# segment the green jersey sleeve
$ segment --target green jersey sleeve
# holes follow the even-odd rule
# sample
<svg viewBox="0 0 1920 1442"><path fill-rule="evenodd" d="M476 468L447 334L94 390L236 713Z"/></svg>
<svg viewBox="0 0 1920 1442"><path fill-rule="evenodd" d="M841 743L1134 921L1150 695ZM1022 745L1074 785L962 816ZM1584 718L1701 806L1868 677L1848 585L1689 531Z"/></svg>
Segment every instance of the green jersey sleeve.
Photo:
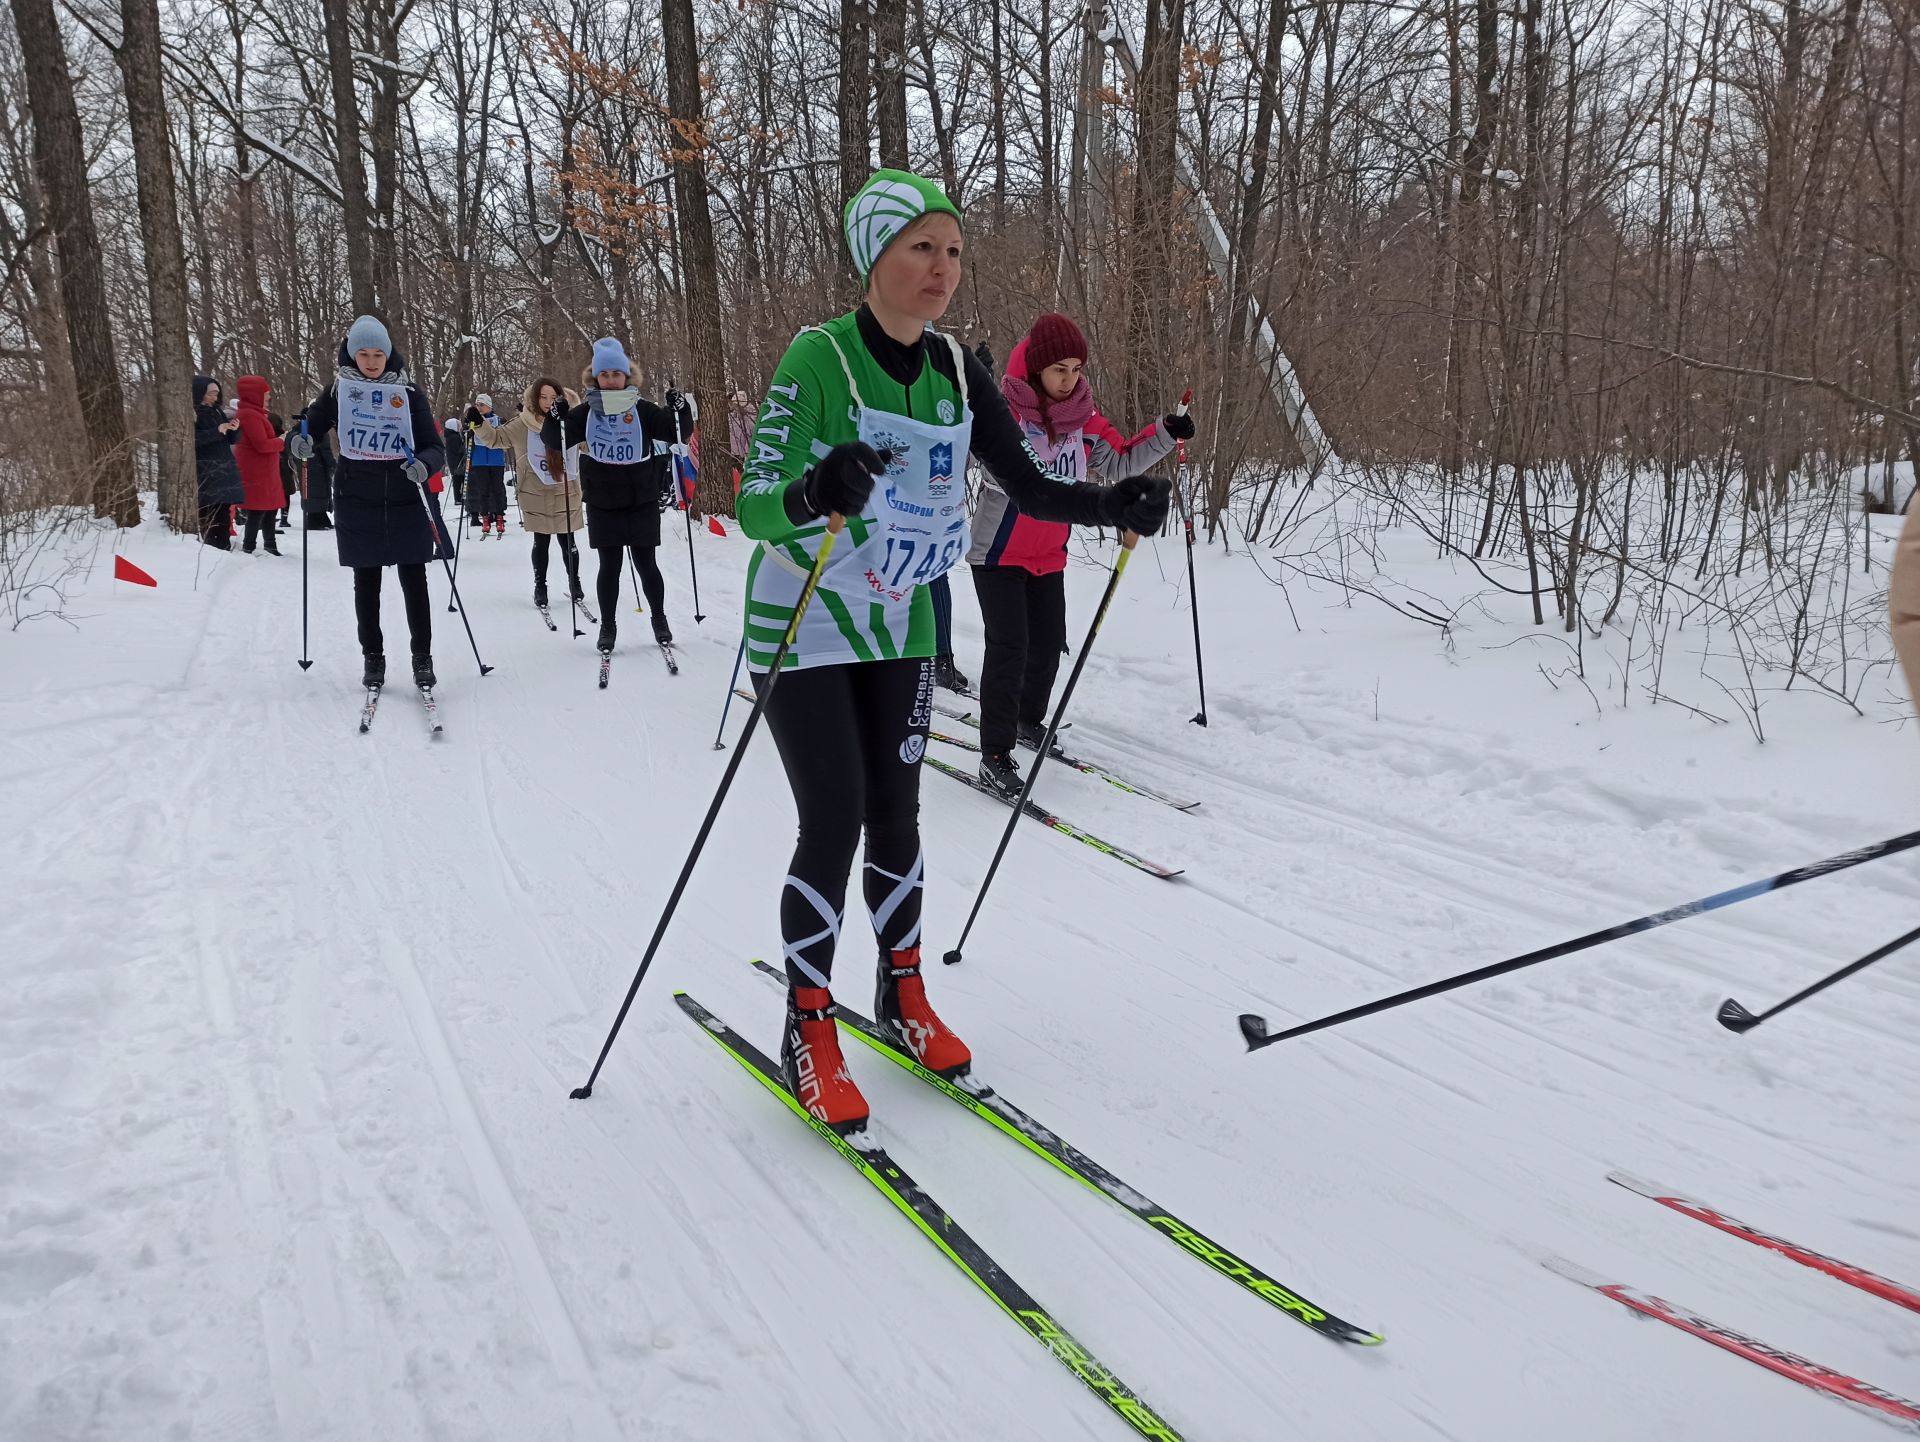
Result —
<svg viewBox="0 0 1920 1442"><path fill-rule="evenodd" d="M843 371L826 337L814 331L797 335L777 367L752 434L736 514L743 531L752 540L778 540L797 529L793 517L805 509L798 504L789 505L789 491L800 484L812 465L839 441L854 438L856 430L848 419L852 396Z"/></svg>

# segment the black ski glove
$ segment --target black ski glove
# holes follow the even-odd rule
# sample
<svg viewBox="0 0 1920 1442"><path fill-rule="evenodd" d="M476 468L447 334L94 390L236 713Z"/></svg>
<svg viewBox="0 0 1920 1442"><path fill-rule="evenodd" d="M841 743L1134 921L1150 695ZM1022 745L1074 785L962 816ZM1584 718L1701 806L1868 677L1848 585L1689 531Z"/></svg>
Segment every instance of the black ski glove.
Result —
<svg viewBox="0 0 1920 1442"><path fill-rule="evenodd" d="M1175 439L1183 441L1192 439L1196 433L1195 422L1190 414L1175 412L1164 417L1161 424L1166 434Z"/></svg>
<svg viewBox="0 0 1920 1442"><path fill-rule="evenodd" d="M547 410L547 416L554 419L563 420L568 416L570 408L569 404L564 397L557 397Z"/></svg>
<svg viewBox="0 0 1920 1442"><path fill-rule="evenodd" d="M478 408L470 405L465 412L465 423L470 427L480 425L484 419Z"/></svg>
<svg viewBox="0 0 1920 1442"><path fill-rule="evenodd" d="M991 373L994 368L994 360L992 352L986 341L982 340L975 346L974 355L984 369Z"/></svg>
<svg viewBox="0 0 1920 1442"><path fill-rule="evenodd" d="M803 482L803 498L809 511L816 518L835 513L845 516L857 515L863 512L871 496L876 478L885 473L887 461L864 442L854 441L835 446L815 466Z"/></svg>
<svg viewBox="0 0 1920 1442"><path fill-rule="evenodd" d="M1103 523L1144 536L1157 534L1167 518L1170 502L1170 483L1162 478L1132 477L1120 481L1106 488L1100 499Z"/></svg>

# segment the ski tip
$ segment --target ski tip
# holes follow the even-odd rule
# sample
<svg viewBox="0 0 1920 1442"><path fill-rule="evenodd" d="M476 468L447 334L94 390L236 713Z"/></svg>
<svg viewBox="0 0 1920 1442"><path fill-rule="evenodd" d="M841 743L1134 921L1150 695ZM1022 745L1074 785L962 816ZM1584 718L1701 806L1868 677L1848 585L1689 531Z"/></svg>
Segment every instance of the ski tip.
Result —
<svg viewBox="0 0 1920 1442"><path fill-rule="evenodd" d="M1257 1014L1243 1013L1238 1018L1239 1028L1250 1052L1270 1043L1269 1028L1267 1021Z"/></svg>
<svg viewBox="0 0 1920 1442"><path fill-rule="evenodd" d="M592 1095L592 1088L589 1084L572 1089L569 1094L569 1098L574 1100L589 1099Z"/></svg>
<svg viewBox="0 0 1920 1442"><path fill-rule="evenodd" d="M1744 1034L1758 1024L1760 1019L1749 1011L1736 1000L1729 998L1723 1002L1717 1013L1717 1019L1721 1025L1738 1034Z"/></svg>
<svg viewBox="0 0 1920 1442"><path fill-rule="evenodd" d="M314 663L308 659L300 659L297 663L303 672L309 670Z"/></svg>
<svg viewBox="0 0 1920 1442"><path fill-rule="evenodd" d="M945 952L942 958L944 964L949 966L959 964L962 959L962 952L958 947Z"/></svg>

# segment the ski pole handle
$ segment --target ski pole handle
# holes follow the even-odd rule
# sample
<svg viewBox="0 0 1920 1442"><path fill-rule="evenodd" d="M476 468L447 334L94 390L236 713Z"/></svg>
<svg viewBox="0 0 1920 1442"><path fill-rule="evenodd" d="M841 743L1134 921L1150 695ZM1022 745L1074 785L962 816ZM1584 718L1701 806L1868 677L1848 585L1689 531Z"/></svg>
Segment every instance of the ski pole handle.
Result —
<svg viewBox="0 0 1920 1442"><path fill-rule="evenodd" d="M1189 413L1193 395L1192 387L1188 387L1184 391L1180 402L1176 408L1175 414L1184 416Z"/></svg>

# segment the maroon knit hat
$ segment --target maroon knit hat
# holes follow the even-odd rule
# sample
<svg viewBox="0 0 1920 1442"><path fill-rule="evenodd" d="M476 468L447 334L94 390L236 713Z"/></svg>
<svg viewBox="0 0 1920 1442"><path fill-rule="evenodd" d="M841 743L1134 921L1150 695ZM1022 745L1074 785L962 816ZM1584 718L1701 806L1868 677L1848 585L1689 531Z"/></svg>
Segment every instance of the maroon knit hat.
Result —
<svg viewBox="0 0 1920 1442"><path fill-rule="evenodd" d="M1027 338L1026 362L1029 375L1034 381L1050 366L1068 359L1087 360L1088 347L1080 327L1068 317L1055 313L1045 313L1036 319Z"/></svg>

